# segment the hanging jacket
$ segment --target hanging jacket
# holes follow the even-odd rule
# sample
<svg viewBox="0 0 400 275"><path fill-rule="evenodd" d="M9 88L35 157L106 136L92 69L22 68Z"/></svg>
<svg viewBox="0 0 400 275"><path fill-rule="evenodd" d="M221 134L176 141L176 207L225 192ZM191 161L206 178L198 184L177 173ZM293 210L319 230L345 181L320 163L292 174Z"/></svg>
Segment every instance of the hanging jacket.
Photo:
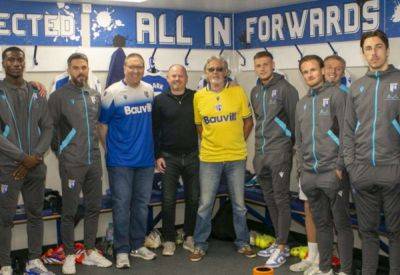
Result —
<svg viewBox="0 0 400 275"><path fill-rule="evenodd" d="M40 97L37 90L31 85L26 82L27 100L27 105L21 105L22 109L17 108L15 100L16 87L5 81L0 81L0 166L18 166L20 161L22 161L27 154L34 155L43 156L48 149L50 145L52 134L52 122L49 114L46 97Z"/></svg>
<svg viewBox="0 0 400 275"><path fill-rule="evenodd" d="M344 146L343 152L346 166L354 164L366 164L374 166L385 165L400 165L400 127L399 123L400 105L400 71L389 64L389 68L385 71L367 72L365 76L354 82L351 86L347 101L343 138Z"/></svg>
<svg viewBox="0 0 400 275"><path fill-rule="evenodd" d="M123 79L124 77L124 64L126 56L124 50L121 48L117 48L119 49L115 50L111 57L108 73L108 74L105 87L107 88L111 85Z"/></svg>
<svg viewBox="0 0 400 275"><path fill-rule="evenodd" d="M340 133L343 126L346 98L346 93L341 90L332 83L326 82L321 87L314 89L310 89L307 94L298 103L296 109L296 147L300 172L301 171L316 173L326 172L335 169L344 169L340 143L341 138Z"/></svg>

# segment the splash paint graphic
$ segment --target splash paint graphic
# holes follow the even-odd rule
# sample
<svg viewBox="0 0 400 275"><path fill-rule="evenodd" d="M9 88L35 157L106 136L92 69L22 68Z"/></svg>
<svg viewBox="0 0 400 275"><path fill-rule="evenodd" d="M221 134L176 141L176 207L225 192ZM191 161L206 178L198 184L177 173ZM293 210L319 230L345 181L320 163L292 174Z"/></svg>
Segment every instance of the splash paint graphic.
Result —
<svg viewBox="0 0 400 275"><path fill-rule="evenodd" d="M80 41L81 37L80 35L75 34L75 14L71 11L70 6L65 4L66 3L57 3L58 13L58 20L61 20L62 17L70 17L70 22L74 22L74 26L70 26L72 27L72 34L67 36L63 35L58 35L54 36L53 42L56 42L60 37L60 39L64 38L66 42L71 41ZM78 33L81 34L81 29L77 28ZM44 13L49 14L48 10Z"/></svg>
<svg viewBox="0 0 400 275"><path fill-rule="evenodd" d="M102 11L98 13L95 10L94 12L96 15L95 19L92 20L92 27L91 29L93 33L93 39L95 39L99 37L102 32L109 32L119 27L122 27L126 25L119 19L116 20L112 18L112 14L116 11L112 10L110 11L107 9L106 11Z"/></svg>
<svg viewBox="0 0 400 275"><path fill-rule="evenodd" d="M391 21L395 23L396 23L400 22L400 2L399 0L395 0L392 2L394 2L396 6L395 5L394 13L391 18Z"/></svg>

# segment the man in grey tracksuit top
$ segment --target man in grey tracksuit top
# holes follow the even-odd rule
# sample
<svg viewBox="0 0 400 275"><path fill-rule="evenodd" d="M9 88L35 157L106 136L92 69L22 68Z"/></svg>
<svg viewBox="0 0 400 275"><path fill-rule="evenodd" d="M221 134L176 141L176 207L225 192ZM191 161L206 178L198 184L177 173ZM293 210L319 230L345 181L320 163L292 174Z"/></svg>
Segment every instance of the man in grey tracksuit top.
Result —
<svg viewBox="0 0 400 275"><path fill-rule="evenodd" d="M29 260L39 260L42 250L43 228L42 215L44 196L44 183L46 175L46 166L43 162L43 156L50 146L52 131L52 123L48 110L46 98L39 95L38 91L23 79L23 73L25 61L25 56L21 48L11 47L4 50L3 55L3 66L6 72L6 77L4 81L0 81L0 202L0 264L3 268L11 266L10 252L11 242L11 230L18 200L18 195L21 190L28 222L27 227L29 255Z"/></svg>
<svg viewBox="0 0 400 275"><path fill-rule="evenodd" d="M97 233L99 213L101 209L102 191L102 170L97 127L101 103L100 94L88 86L85 73L75 75L71 71L77 66L77 70L88 71L86 55L77 53L68 58L68 64L71 80L65 85L51 94L49 101L49 106L55 129L51 148L59 158L59 169L62 186L62 202L61 235L67 257L74 254L74 220L79 203L79 196L82 189L85 204L84 227L84 242L86 251L95 249L95 242ZM68 265L67 260L62 273L73 274L74 266ZM87 258L85 254L84 265Z"/></svg>
<svg viewBox="0 0 400 275"><path fill-rule="evenodd" d="M333 84L323 80L323 60L317 56L311 55L303 58L300 62L299 68L310 90L298 103L296 109L296 148L298 152L298 157L302 190L307 196L316 226L318 246L320 257L319 269L322 274L333 274L331 268L332 248L334 236L333 225L337 231L339 252L341 263L341 272L351 275L352 261L353 237L347 206L343 196L343 186L340 178L344 165L340 150L340 136L344 118L346 94Z"/></svg>
<svg viewBox="0 0 400 275"><path fill-rule="evenodd" d="M375 274L378 266L380 213L382 208L385 215L386 232L389 240L390 262L390 274L400 274L400 137L400 127L399 123L400 107L400 71L388 64L388 41L386 35L381 30L364 34L361 40L361 45L364 56L369 65L369 69L365 76L353 83L347 101L344 131L344 161L349 172L353 195L356 205L359 229L362 237L362 247L363 257L362 273L366 275Z"/></svg>
<svg viewBox="0 0 400 275"><path fill-rule="evenodd" d="M256 54L254 60L255 70L258 76L258 82L251 92L251 102L255 115L256 120L255 133L255 155L253 163L258 182L262 188L264 194L264 198L274 227L277 239L275 244L270 248L257 253L261 256L268 257L272 255L274 249L278 248L287 255L288 248L286 246L291 220L290 207L290 173L292 165L292 154L294 142L295 114L295 107L299 97L296 89L281 75L273 72L274 67L272 55L268 52L263 51ZM280 264L274 265L271 263L276 261L272 257L268 266L276 268Z"/></svg>

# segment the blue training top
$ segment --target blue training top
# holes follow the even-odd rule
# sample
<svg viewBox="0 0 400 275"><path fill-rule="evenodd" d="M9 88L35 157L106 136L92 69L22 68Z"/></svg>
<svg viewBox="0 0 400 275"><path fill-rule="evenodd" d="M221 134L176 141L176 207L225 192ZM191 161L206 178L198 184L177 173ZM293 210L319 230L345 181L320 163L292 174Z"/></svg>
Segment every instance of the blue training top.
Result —
<svg viewBox="0 0 400 275"><path fill-rule="evenodd" d="M112 85L106 89L102 97L102 105L100 118L100 122L108 125L108 130L106 142L107 144L107 151L106 158L107 166L130 167L147 167L154 166L154 150L152 130L152 118L153 88L148 84L142 81L140 82L139 86L134 88L129 86L122 80Z"/></svg>

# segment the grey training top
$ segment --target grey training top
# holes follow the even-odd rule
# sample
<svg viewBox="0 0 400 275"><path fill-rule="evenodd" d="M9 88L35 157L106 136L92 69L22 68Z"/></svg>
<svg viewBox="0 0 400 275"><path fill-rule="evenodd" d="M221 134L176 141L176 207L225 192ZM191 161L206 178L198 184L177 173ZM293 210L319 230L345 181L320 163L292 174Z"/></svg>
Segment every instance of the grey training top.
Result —
<svg viewBox="0 0 400 275"><path fill-rule="evenodd" d="M291 152L294 144L295 136L295 115L296 105L299 99L298 92L281 74L274 73L272 79L264 86L259 80L257 84L251 91L251 102L255 116L256 121L255 130L255 148L257 154L269 154L274 152L280 155L283 152Z"/></svg>
<svg viewBox="0 0 400 275"><path fill-rule="evenodd" d="M400 127L399 123L400 105L400 71L391 65L386 71L380 71L374 72L368 71L366 75L354 82L351 86L347 101L343 138L344 140L344 159L346 166L354 164L366 164L374 166L400 164Z"/></svg>

